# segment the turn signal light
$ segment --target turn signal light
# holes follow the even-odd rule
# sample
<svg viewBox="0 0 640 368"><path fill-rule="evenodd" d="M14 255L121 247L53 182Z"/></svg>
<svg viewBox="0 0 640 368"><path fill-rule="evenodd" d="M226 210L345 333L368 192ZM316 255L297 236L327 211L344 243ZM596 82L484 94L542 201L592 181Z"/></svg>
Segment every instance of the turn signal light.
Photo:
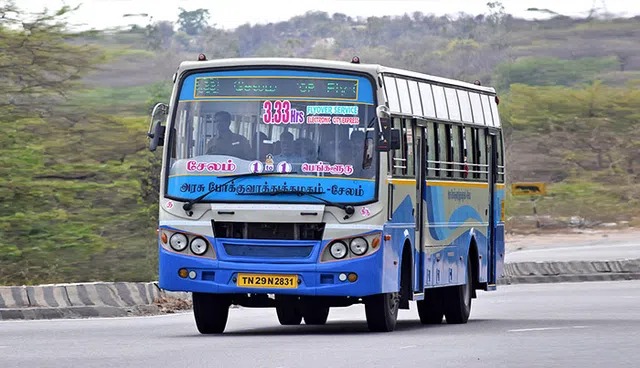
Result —
<svg viewBox="0 0 640 368"><path fill-rule="evenodd" d="M180 268L182 269L179 269L178 274L181 278L187 278L189 274L188 270L184 268Z"/></svg>
<svg viewBox="0 0 640 368"><path fill-rule="evenodd" d="M165 232L161 232L161 236L160 237L163 244L167 244L168 240L167 234Z"/></svg>
<svg viewBox="0 0 640 368"><path fill-rule="evenodd" d="M378 247L380 243L380 239L381 238L377 237L372 240L371 247L374 249Z"/></svg>

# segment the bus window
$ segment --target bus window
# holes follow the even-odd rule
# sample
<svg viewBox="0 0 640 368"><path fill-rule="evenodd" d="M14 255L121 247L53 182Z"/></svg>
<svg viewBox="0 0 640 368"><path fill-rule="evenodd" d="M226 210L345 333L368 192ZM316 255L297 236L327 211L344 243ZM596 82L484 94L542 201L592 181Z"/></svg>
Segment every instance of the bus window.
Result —
<svg viewBox="0 0 640 368"><path fill-rule="evenodd" d="M465 127L465 138L466 154L467 164L469 168L470 176L469 174L467 178L471 179L476 178L475 167L476 153L474 132L474 128L470 127Z"/></svg>
<svg viewBox="0 0 640 368"><path fill-rule="evenodd" d="M402 114L407 114L412 115L412 109L410 96L408 86L408 81L405 79L396 78L396 82L400 101L400 106Z"/></svg>
<svg viewBox="0 0 640 368"><path fill-rule="evenodd" d="M450 162L449 157L449 148L450 136L449 132L448 125L444 124L438 124L437 134L438 142L438 148L439 174L437 174L441 177L448 177L448 168L447 163Z"/></svg>
<svg viewBox="0 0 640 368"><path fill-rule="evenodd" d="M414 81L408 81L410 93L412 108L413 115L417 116L421 116L423 113L422 106L418 84L418 82Z"/></svg>
<svg viewBox="0 0 640 368"><path fill-rule="evenodd" d="M493 122L490 105L489 95L481 95L482 106L483 110L484 118L487 125L491 126L495 126Z"/></svg>
<svg viewBox="0 0 640 368"><path fill-rule="evenodd" d="M431 85L424 83L419 83L419 87L423 112L424 117L436 118L436 113L433 96Z"/></svg>
<svg viewBox="0 0 640 368"><path fill-rule="evenodd" d="M402 135L405 141L404 143L405 149L404 151L405 155L404 155L406 166L406 170L405 175L411 177L415 177L415 172L414 149L414 132L412 120L407 118L403 119L403 123L404 121Z"/></svg>
<svg viewBox="0 0 640 368"><path fill-rule="evenodd" d="M460 105L462 122L473 123L472 111L471 110L471 105L469 97L469 93L466 91L457 90Z"/></svg>
<svg viewBox="0 0 640 368"><path fill-rule="evenodd" d="M484 119L481 100L480 99L480 95L477 93L469 93L470 97L472 109L472 112L475 124L483 125L485 124Z"/></svg>
<svg viewBox="0 0 640 368"><path fill-rule="evenodd" d="M453 154L452 161L455 163L453 169L453 173L455 178L464 178L463 146L462 127L457 125L451 126L452 136L452 150Z"/></svg>
<svg viewBox="0 0 640 368"><path fill-rule="evenodd" d="M426 164L427 170L427 177L436 177L437 175L436 169L438 166L436 162L438 159L438 155L437 134L436 125L432 122L427 122L427 160Z"/></svg>
<svg viewBox="0 0 640 368"><path fill-rule="evenodd" d="M449 115L449 119L455 121L461 121L460 107L458 101L457 95L455 90L451 88L445 88L445 91L448 109Z"/></svg>
<svg viewBox="0 0 640 368"><path fill-rule="evenodd" d="M393 176L405 176L407 170L406 147L406 138L404 138L403 129L403 124L402 119L397 117L392 119L392 129L398 129L401 133L400 146L397 150L390 151L390 159L391 171L393 174Z"/></svg>
<svg viewBox="0 0 640 368"><path fill-rule="evenodd" d="M480 172L479 178L483 180L487 180L488 178L487 174L488 170L487 151L486 130L482 128L477 128L478 136L478 149L477 154L479 159L478 162L479 165L477 166Z"/></svg>
<svg viewBox="0 0 640 368"><path fill-rule="evenodd" d="M447 109L447 104L445 96L444 87L435 85L432 86L436 110L436 114L438 119L448 119L449 117Z"/></svg>
<svg viewBox="0 0 640 368"><path fill-rule="evenodd" d="M385 75L384 80L385 88L388 102L390 111L395 112L400 112L399 98L395 78L386 76Z"/></svg>
<svg viewBox="0 0 640 368"><path fill-rule="evenodd" d="M502 132L500 132L497 137L498 146L497 149L497 155L498 169L497 182L502 183L504 183L505 179L504 177L505 169L504 151L502 137Z"/></svg>

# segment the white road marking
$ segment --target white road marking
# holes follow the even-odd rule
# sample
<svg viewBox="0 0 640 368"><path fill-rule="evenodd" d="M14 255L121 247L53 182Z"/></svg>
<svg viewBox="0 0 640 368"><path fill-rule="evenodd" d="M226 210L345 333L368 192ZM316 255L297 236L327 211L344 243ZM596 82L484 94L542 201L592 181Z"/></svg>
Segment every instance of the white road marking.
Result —
<svg viewBox="0 0 640 368"><path fill-rule="evenodd" d="M508 330L508 332L523 332L542 331L555 330L576 329L582 329L590 327L588 326L566 326L564 327L546 327L536 328L520 329Z"/></svg>
<svg viewBox="0 0 640 368"><path fill-rule="evenodd" d="M405 349L414 348L418 346L416 345L407 345L409 346L405 346L398 348L401 349Z"/></svg>

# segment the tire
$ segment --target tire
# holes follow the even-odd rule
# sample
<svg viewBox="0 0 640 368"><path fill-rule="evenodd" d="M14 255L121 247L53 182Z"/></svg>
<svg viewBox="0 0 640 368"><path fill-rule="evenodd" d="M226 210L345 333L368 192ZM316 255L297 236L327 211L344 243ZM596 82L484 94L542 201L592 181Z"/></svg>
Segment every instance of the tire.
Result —
<svg viewBox="0 0 640 368"><path fill-rule="evenodd" d="M417 302L417 308L421 323L426 325L441 324L444 316L444 310L442 296L443 295L442 290L437 289L425 290L425 299Z"/></svg>
<svg viewBox="0 0 640 368"><path fill-rule="evenodd" d="M229 295L219 294L197 293L194 292L192 296L194 317L198 331L202 334L219 334L224 332L228 318L229 309L231 302Z"/></svg>
<svg viewBox="0 0 640 368"><path fill-rule="evenodd" d="M444 313L448 324L462 324L467 323L471 310L471 303L473 291L472 276L472 270L469 258L467 264L466 277L465 284L449 288L446 289L447 294L445 300L445 308Z"/></svg>
<svg viewBox="0 0 640 368"><path fill-rule="evenodd" d="M303 314L304 320L306 325L322 325L326 324L329 314L330 308L326 306L309 306L303 310Z"/></svg>
<svg viewBox="0 0 640 368"><path fill-rule="evenodd" d="M285 326L288 325L299 325L302 320L302 315L299 304L297 298L289 297L277 297L276 311L278 319L281 325Z"/></svg>
<svg viewBox="0 0 640 368"><path fill-rule="evenodd" d="M398 292L373 295L367 298L365 302L365 306L366 318L369 330L373 332L390 332L394 330L396 325L400 301Z"/></svg>

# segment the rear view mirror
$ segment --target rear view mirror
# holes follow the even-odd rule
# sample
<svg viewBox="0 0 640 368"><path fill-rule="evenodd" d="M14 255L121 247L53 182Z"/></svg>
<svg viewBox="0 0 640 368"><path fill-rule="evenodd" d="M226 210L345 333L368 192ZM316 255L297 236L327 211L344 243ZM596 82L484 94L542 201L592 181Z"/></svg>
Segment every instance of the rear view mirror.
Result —
<svg viewBox="0 0 640 368"><path fill-rule="evenodd" d="M157 103L154 107L151 114L151 119L147 136L150 140L149 145L149 151L155 151L158 146L162 146L164 144L165 126L161 124L166 120L168 113L168 105L161 103Z"/></svg>

